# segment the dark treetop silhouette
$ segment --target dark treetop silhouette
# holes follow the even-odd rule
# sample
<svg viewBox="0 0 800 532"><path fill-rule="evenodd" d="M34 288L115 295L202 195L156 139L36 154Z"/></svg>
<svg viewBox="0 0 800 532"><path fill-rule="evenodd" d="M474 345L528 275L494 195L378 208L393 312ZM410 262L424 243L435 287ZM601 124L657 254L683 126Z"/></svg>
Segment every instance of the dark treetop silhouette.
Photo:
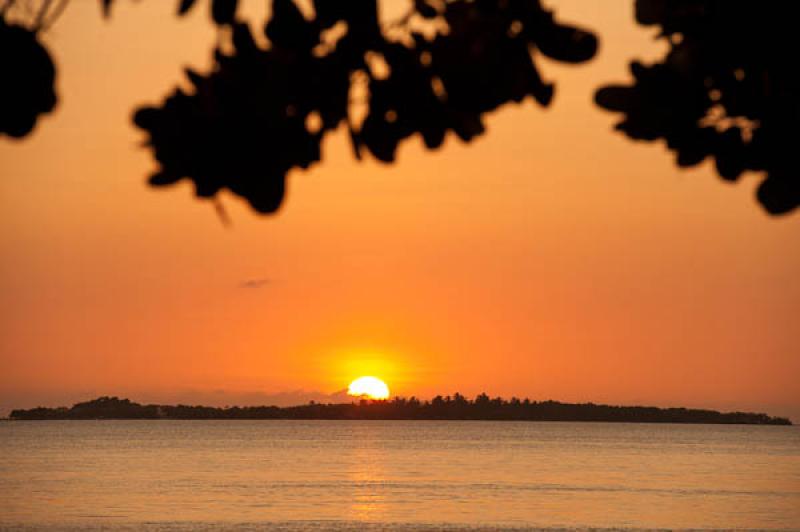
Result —
<svg viewBox="0 0 800 532"><path fill-rule="evenodd" d="M575 404L547 401L538 402L530 400L491 398L484 393L471 400L456 392L453 396L437 396L430 401L421 401L413 397L409 398L396 397L390 401L374 401L363 399L357 403L333 404L311 403L307 405L290 407L264 406L218 408L202 406L143 405L115 397L103 397L90 401L75 404L70 408L39 408L11 411L10 418L19 420L142 419L376 419L477 420L643 422L650 423L691 423L792 425L789 419L756 413L734 412L727 413L697 409L599 405L591 403Z"/></svg>
<svg viewBox="0 0 800 532"><path fill-rule="evenodd" d="M232 41L214 51L215 65L208 75L186 70L194 89L189 93L177 89L161 106L140 108L134 115L135 124L146 131L160 169L149 181L154 186L170 185L186 177L194 182L198 197L212 197L224 187L245 198L259 213L272 213L281 206L287 172L294 167L306 168L321 159L320 144L325 135L346 122L357 158L366 150L382 162L393 162L399 142L418 132L430 150L441 146L448 130L467 143L484 132L483 114L510 102L520 102L529 95L545 107L552 99L554 87L540 78L534 62L537 53L572 64L586 61L595 55L598 41L591 32L558 24L538 0L409 0L409 13L388 27L380 26L377 0L313 0L314 18L308 19L291 0L272 0L272 15L263 30L271 45L265 50L256 45L248 27L236 17L237 0L210 0L211 18ZM677 154L679 166L692 166L713 155L721 177L733 181L745 170L764 171L768 176L758 189L758 199L771 214L787 213L800 205L800 181L795 174L791 149L798 140L798 72L784 57L793 45L791 2L774 0L636 0L636 20L643 25L659 25L672 47L663 62L648 66L633 62L634 85L605 87L595 94L598 105L626 115L617 127L635 140L664 139ZM19 138L30 132L38 115L51 110L55 103L53 65L36 34L50 25L69 0L42 0L33 22L10 24L12 8L26 0L0 0L0 63L9 75L0 88L0 131ZM195 0L178 0L178 14L183 15L200 3ZM100 0L107 15L115 0Z"/></svg>
<svg viewBox="0 0 800 532"><path fill-rule="evenodd" d="M668 147L676 153L678 166L694 166L709 156L715 157L717 171L723 179L734 181L746 170L766 171L766 178L757 190L758 201L772 214L789 212L800 205L800 179L797 175L796 153L800 115L800 76L792 54L796 50L795 3L775 0L757 2L736 0L636 0L636 19L642 25L659 25L661 38L670 40L670 49L662 62L647 66L635 61L630 67L636 81L632 86L607 86L596 93L596 101L600 106L626 114L617 128L633 139L648 140L665 139Z"/></svg>
<svg viewBox="0 0 800 532"><path fill-rule="evenodd" d="M380 26L376 0L314 0L316 18L307 20L292 0L273 0L272 15L264 30L272 46L265 50L257 47L247 25L230 21L234 53L215 52L216 66L208 76L187 72L196 90L189 95L178 89L161 107L138 110L133 121L147 131L161 170L149 180L153 185L168 185L186 176L194 181L198 196L213 196L224 187L247 199L257 211L267 213L277 210L283 198L285 176L292 167L306 168L321 159L320 144L325 134L346 121L357 158L365 149L382 162L393 162L399 141L420 132L428 149L439 148L450 129L465 142L484 132L482 115L510 101L521 101L530 94L543 106L550 102L554 88L541 80L533 61L533 45L546 55L564 61L581 62L594 56L597 41L590 33L560 25L535 1L521 0L502 2L494 0L441 2L417 1L402 23L395 26L396 40ZM433 29L439 21L447 24L448 32L425 36L423 20ZM351 112L360 103L366 104L366 115L359 124ZM358 97L360 87L369 97L351 106L349 101Z"/></svg>
<svg viewBox="0 0 800 532"><path fill-rule="evenodd" d="M16 24L7 24L4 16L0 16L0 68L5 77L0 85L0 134L4 133L16 138L23 137L31 132L39 115L53 110L57 100L54 88L55 67L46 49L39 43L36 33Z"/></svg>

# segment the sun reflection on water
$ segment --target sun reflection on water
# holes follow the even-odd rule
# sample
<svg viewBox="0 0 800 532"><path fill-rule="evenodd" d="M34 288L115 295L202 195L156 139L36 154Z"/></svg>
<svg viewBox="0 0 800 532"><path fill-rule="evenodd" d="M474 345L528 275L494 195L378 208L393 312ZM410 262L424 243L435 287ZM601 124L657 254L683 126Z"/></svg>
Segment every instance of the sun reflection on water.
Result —
<svg viewBox="0 0 800 532"><path fill-rule="evenodd" d="M385 456L376 439L376 434L367 427L362 425L356 429L359 444L353 446L348 466L347 475L352 493L349 508L352 519L362 521L380 521L386 514L387 499L383 485L386 481Z"/></svg>

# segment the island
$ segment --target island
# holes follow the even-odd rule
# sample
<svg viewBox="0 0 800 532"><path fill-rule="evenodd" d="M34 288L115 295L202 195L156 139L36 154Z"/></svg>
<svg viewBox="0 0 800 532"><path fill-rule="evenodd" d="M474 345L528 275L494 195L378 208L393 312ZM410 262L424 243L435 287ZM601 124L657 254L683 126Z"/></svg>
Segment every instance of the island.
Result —
<svg viewBox="0 0 800 532"><path fill-rule="evenodd" d="M588 403L565 403L551 400L541 401L493 398L481 393L473 401L457 393L452 396L437 396L431 400L398 397L388 400L355 399L352 403L328 404L311 402L305 405L286 407L271 406L219 407L180 405L141 404L116 397L103 397L75 404L71 407L20 409L11 411L10 420L98 420L102 419L233 420L285 419L362 420L470 420L669 423L791 425L790 419L759 413L737 412L720 412L712 410L645 406L617 406Z"/></svg>

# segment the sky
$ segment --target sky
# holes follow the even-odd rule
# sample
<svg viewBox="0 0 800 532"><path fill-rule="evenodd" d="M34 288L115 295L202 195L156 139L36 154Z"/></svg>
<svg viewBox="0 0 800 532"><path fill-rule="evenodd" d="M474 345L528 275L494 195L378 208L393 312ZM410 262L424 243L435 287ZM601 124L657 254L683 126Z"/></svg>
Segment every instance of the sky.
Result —
<svg viewBox="0 0 800 532"><path fill-rule="evenodd" d="M754 410L800 418L800 347L800 214L769 218L753 198L760 177L750 173L733 185L719 180L709 162L690 170L678 170L663 143L633 143L611 129L617 117L593 106L593 90L604 83L629 81L628 62L635 57L653 61L666 50L653 30L635 26L629 0L550 1L559 19L593 28L602 37L598 57L580 68L538 59L543 75L557 84L554 103L545 110L529 99L488 115L487 134L467 146L451 134L440 151L428 152L416 136L401 146L396 165L353 160L345 131L332 134L323 144L323 161L307 171L291 171L286 202L277 216L260 217L229 193L220 198L233 223L223 226L210 202L194 199L189 183L154 191L144 183L156 165L129 117L138 105L159 103L183 78L183 66L208 70L216 36L203 6L184 19L174 18L175 2L118 2L111 20L101 19L97 2L73 2L45 37L58 65L59 106L23 142L0 138L0 415L12 408L69 404L101 395L118 395L141 401L229 404L289 403L334 398L358 375L383 377L395 395L426 397L454 392L576 401ZM246 3L248 19L260 28L264 15L261 1ZM385 17L401 12L404 1L384 0Z"/></svg>

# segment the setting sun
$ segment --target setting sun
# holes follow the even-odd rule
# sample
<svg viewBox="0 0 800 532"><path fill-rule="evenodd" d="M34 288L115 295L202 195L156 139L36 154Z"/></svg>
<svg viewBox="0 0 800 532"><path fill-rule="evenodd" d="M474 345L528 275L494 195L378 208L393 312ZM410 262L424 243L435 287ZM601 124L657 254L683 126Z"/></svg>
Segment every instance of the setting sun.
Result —
<svg viewBox="0 0 800 532"><path fill-rule="evenodd" d="M348 388L348 394L354 396L365 396L371 399L387 399L390 393L387 385L381 380L372 376L363 376L351 382Z"/></svg>

